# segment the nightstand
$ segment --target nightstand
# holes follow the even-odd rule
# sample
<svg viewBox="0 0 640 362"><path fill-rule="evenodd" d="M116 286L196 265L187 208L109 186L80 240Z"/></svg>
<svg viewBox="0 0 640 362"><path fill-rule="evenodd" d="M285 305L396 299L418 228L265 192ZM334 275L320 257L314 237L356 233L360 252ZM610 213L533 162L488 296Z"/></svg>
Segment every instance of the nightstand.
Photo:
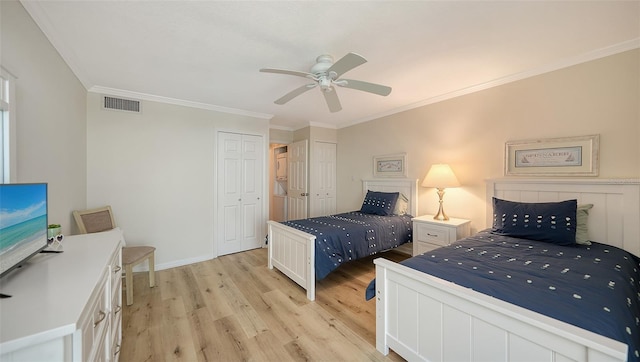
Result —
<svg viewBox="0 0 640 362"><path fill-rule="evenodd" d="M413 255L417 255L435 249L439 247L448 245L455 241L470 236L470 220L453 218L447 221L442 221L433 219L433 215L424 215L412 219L413 223Z"/></svg>

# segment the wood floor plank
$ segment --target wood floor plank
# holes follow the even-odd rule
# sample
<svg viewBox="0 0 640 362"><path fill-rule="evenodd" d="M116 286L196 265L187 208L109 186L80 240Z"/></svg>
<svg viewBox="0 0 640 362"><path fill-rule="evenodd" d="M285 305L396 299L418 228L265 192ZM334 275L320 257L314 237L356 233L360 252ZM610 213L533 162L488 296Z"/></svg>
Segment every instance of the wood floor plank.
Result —
<svg viewBox="0 0 640 362"><path fill-rule="evenodd" d="M291 358L284 359L283 356L290 356L281 341L278 337L274 335L271 331L267 331L256 336L251 339L249 344L251 359L257 361L278 361L291 360Z"/></svg>
<svg viewBox="0 0 640 362"><path fill-rule="evenodd" d="M285 275L276 269L270 270L266 269L266 271L262 270L262 272L257 273L254 277L261 280L264 284L270 285L270 289L273 290L277 289L288 295L290 300L295 304L300 306L309 303L309 301L306 296L306 291L296 283L292 281ZM266 268L266 260L264 267Z"/></svg>
<svg viewBox="0 0 640 362"><path fill-rule="evenodd" d="M281 339L286 340L292 338L293 334L287 326L288 320L279 319L273 312L272 304L265 296L271 291L280 290L275 286L265 293L257 293L253 285L248 279L260 279L255 277L264 274L265 265L255 266L251 274L244 273L242 280L234 284L245 297L247 301L252 307L254 311L260 315L263 321L268 327L270 331ZM227 265L227 268L232 268L232 265ZM289 302L294 302L290 297ZM306 303L308 301L305 296Z"/></svg>
<svg viewBox="0 0 640 362"><path fill-rule="evenodd" d="M226 298L234 312L234 315L240 323L247 337L252 337L264 331L268 330L267 326L252 306L247 299L250 295L245 296L239 286L243 284L241 279L237 283L231 278L224 282L222 288L219 289L224 293Z"/></svg>
<svg viewBox="0 0 640 362"><path fill-rule="evenodd" d="M211 314L207 308L200 308L190 313L188 317L191 329L191 335L198 361L211 361L216 360L218 347L216 344L216 340L211 333L214 321Z"/></svg>
<svg viewBox="0 0 640 362"><path fill-rule="evenodd" d="M373 260L380 256L399 262L409 256L392 251L344 264L326 278L317 282L316 302L308 301L304 290L277 270L267 269L267 249L256 249L203 262L156 272L157 287L148 288L148 273L135 273L134 278L134 304L123 309L123 339L120 357L121 362L157 361L403 361L395 352L385 356L375 350L375 302L364 300L364 290L375 274Z"/></svg>
<svg viewBox="0 0 640 362"><path fill-rule="evenodd" d="M204 296L205 302L213 320L215 320L234 314L233 309L228 298L224 290L227 277L223 271L219 263L211 263L205 262L203 263L197 263L191 266L197 279L198 286Z"/></svg>
<svg viewBox="0 0 640 362"><path fill-rule="evenodd" d="M124 335L133 337L122 339L120 356L130 356L127 360L136 361L164 361L163 355L157 356L154 352L154 346L162 345L161 338L162 320L163 306L159 288L148 288L148 281L142 272L134 277L134 289L137 293L134 300L134 305L123 308L123 321L122 326ZM144 284L138 284L139 280Z"/></svg>
<svg viewBox="0 0 640 362"><path fill-rule="evenodd" d="M191 325L187 313L187 309L182 297L173 297L168 299L163 300L164 310L162 318L162 351L166 361L196 361L196 350L191 332Z"/></svg>

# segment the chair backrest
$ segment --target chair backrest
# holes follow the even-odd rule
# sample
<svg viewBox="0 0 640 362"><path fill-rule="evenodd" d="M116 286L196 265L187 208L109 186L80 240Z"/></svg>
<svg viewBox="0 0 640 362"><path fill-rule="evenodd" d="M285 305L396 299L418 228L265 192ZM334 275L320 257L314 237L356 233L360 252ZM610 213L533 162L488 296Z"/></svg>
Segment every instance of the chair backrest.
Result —
<svg viewBox="0 0 640 362"><path fill-rule="evenodd" d="M116 227L116 226L112 211L110 206L106 206L87 210L81 210L73 211L73 215L79 229L80 233L84 234L100 232L110 230Z"/></svg>

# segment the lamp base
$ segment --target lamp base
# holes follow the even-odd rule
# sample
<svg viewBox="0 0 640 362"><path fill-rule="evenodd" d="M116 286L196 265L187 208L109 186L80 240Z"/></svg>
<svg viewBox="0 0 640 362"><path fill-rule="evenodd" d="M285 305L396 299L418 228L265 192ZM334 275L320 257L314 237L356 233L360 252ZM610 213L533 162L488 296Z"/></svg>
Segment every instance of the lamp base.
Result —
<svg viewBox="0 0 640 362"><path fill-rule="evenodd" d="M439 208L438 212L434 217L435 220L446 221L450 220L449 219L449 218L444 211L443 206L443 201L444 189L439 187L437 193L439 197Z"/></svg>
<svg viewBox="0 0 640 362"><path fill-rule="evenodd" d="M442 209L440 209L437 215L434 216L433 219L441 221L448 221L449 219L449 218L444 212Z"/></svg>

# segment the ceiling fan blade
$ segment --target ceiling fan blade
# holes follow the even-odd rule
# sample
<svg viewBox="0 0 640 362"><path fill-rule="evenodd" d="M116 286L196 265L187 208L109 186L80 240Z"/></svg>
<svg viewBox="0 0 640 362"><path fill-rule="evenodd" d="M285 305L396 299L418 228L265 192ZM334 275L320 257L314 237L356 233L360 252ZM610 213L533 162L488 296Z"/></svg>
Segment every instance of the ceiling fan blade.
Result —
<svg viewBox="0 0 640 362"><path fill-rule="evenodd" d="M385 96L389 95L392 89L391 87L362 81L347 79L340 79L339 82L333 83L343 87L354 89ZM341 81L346 81L346 83L341 83Z"/></svg>
<svg viewBox="0 0 640 362"><path fill-rule="evenodd" d="M327 91L323 90L322 92L324 96L329 109L332 113L340 111L342 108L338 97L335 88L331 88L331 90Z"/></svg>
<svg viewBox="0 0 640 362"><path fill-rule="evenodd" d="M306 72L291 70L280 69L272 68L262 68L259 72L274 73L292 75L297 76L304 77L312 79L315 79L315 76L313 74Z"/></svg>
<svg viewBox="0 0 640 362"><path fill-rule="evenodd" d="M318 85L316 84L318 83L313 83L305 85L304 85L293 90L275 101L273 102L276 104L282 105L288 102L294 98L313 88Z"/></svg>
<svg viewBox="0 0 640 362"><path fill-rule="evenodd" d="M337 79L343 74L356 67L368 61L365 58L355 53L350 52L346 55L333 64L327 71L328 74L331 74L331 72L335 72L336 76L332 79Z"/></svg>

